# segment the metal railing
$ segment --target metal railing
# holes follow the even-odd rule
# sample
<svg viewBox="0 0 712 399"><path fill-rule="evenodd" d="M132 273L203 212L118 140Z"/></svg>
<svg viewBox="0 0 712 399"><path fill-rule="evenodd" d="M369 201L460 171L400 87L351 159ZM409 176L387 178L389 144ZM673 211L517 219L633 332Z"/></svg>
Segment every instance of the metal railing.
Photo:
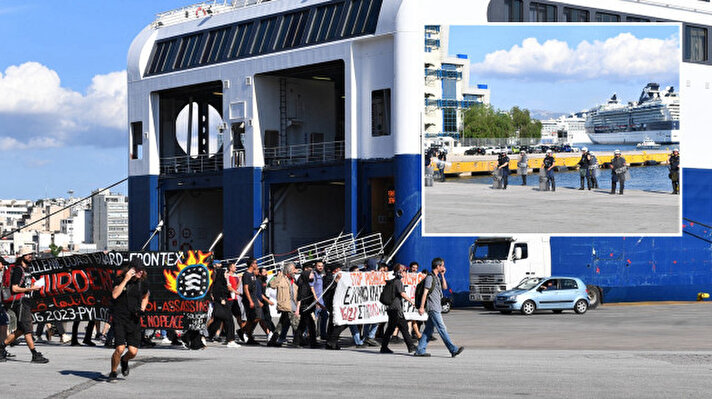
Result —
<svg viewBox="0 0 712 399"><path fill-rule="evenodd" d="M245 158L245 152L244 148L239 150L233 150L232 159L232 167L240 167L245 166L246 163Z"/></svg>
<svg viewBox="0 0 712 399"><path fill-rule="evenodd" d="M275 0L213 0L211 1L206 1L186 6L157 14L152 26L155 29L176 24L190 20L208 17L220 13Z"/></svg>
<svg viewBox="0 0 712 399"><path fill-rule="evenodd" d="M344 141L334 141L332 142L323 142L299 145L264 148L265 165L268 167L280 167L301 164L330 162L344 159Z"/></svg>
<svg viewBox="0 0 712 399"><path fill-rule="evenodd" d="M257 264L269 272L281 270L285 264L292 262L299 268L307 262L319 260L325 263L337 262L346 266L356 264L370 258L375 258L384 254L384 247L381 234L375 233L359 238L354 238L353 234L349 233L340 235L334 238L303 246L285 255L278 255L270 254L257 259ZM246 258L237 265L237 272L242 273L247 269ZM231 258L220 261L224 263L236 262L237 258Z"/></svg>
<svg viewBox="0 0 712 399"><path fill-rule="evenodd" d="M188 156L188 155L172 157L165 157L160 159L160 170L162 175L186 174L207 172L208 171L218 171L223 169L223 157L222 152L214 154L205 154L194 156Z"/></svg>

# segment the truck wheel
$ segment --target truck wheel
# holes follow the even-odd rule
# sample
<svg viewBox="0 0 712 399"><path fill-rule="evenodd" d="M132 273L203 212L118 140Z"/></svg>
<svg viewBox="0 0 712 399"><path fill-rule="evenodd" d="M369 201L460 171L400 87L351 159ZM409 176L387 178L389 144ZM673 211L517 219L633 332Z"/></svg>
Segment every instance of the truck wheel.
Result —
<svg viewBox="0 0 712 399"><path fill-rule="evenodd" d="M581 299L576 302L576 303L574 307L574 311L578 314L584 314L587 310L589 306L586 300L582 299Z"/></svg>
<svg viewBox="0 0 712 399"><path fill-rule="evenodd" d="M483 302L483 306L486 310L490 310L490 311L494 310L494 303L492 302Z"/></svg>
<svg viewBox="0 0 712 399"><path fill-rule="evenodd" d="M534 313L536 309L536 307L535 303L531 300L527 300L522 304L521 309L521 313L524 315L530 315Z"/></svg>
<svg viewBox="0 0 712 399"><path fill-rule="evenodd" d="M590 309L594 309L598 307L601 303L601 293L600 289L596 286L587 286L587 290L589 302L589 307Z"/></svg>

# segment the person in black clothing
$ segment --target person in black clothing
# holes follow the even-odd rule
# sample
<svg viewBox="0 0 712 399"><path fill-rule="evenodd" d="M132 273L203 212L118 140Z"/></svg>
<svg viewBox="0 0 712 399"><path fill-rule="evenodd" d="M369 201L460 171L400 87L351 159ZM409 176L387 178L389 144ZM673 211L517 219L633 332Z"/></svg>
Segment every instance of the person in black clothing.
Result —
<svg viewBox="0 0 712 399"><path fill-rule="evenodd" d="M620 181L620 189L619 194L622 195L624 191L625 175L627 168L626 162L625 158L621 156L621 151L616 149L614 152L614 157L610 163L612 183L611 194L615 194L616 187L616 183Z"/></svg>
<svg viewBox="0 0 712 399"><path fill-rule="evenodd" d="M15 265L11 268L10 285L11 291L13 295L21 294L21 297L12 302L11 307L17 318L17 329L6 337L4 341L0 343L0 359L7 359L6 346L12 343L19 336L23 334L28 347L32 354L32 363L47 363L49 360L44 357L40 352L36 351L33 339L32 330L31 297L33 292L41 290L41 287L33 285L31 276L28 271L29 263L32 261L33 251L26 247L22 247L17 255Z"/></svg>
<svg viewBox="0 0 712 399"><path fill-rule="evenodd" d="M89 320L87 326L85 330L85 335L82 343L87 346L97 346L92 341L92 333L95 327L96 320ZM72 329L71 346L79 346L80 344L78 340L78 332L79 326L81 322L80 320L76 320L73 322Z"/></svg>
<svg viewBox="0 0 712 399"><path fill-rule="evenodd" d="M589 191L591 188L591 183L589 175L590 156L586 147L582 147L582 153L581 158L578 163L579 168L580 180L580 186L579 190L584 190L584 181L587 181Z"/></svg>
<svg viewBox="0 0 712 399"><path fill-rule="evenodd" d="M306 329L308 329L310 345L311 348L318 348L319 346L317 342L315 321L313 316L316 300L312 287L314 279L313 274L313 265L307 262L304 266L297 283L298 287L297 296L297 312L300 317L299 324L294 339L295 346L300 346L302 337Z"/></svg>
<svg viewBox="0 0 712 399"><path fill-rule="evenodd" d="M503 150L500 154L498 161L498 169L502 178L502 189L506 189L508 184L508 177L510 173L509 164L510 160L505 151Z"/></svg>
<svg viewBox="0 0 712 399"><path fill-rule="evenodd" d="M116 379L118 366L121 365L122 376L129 376L129 361L137 355L142 337L140 325L140 318L147 306L150 293L146 282L147 274L140 258L133 258L130 267L124 268L123 273L116 275L112 292L113 303L112 308L112 328L114 332L114 338L115 350L111 359L111 370L108 378L110 382ZM128 352L124 352L128 346Z"/></svg>
<svg viewBox="0 0 712 399"><path fill-rule="evenodd" d="M414 352L416 347L408 331L407 323L403 311L401 298L415 306L414 301L408 297L405 291L404 285L401 279L402 268L402 264L395 264L393 269L394 281L390 284L395 284L395 290L396 296L386 310L388 317L388 322L387 327L383 335L382 343L380 353L394 353L388 346L389 342L395 329L398 328L402 334L406 343L408 352Z"/></svg>
<svg viewBox="0 0 712 399"><path fill-rule="evenodd" d="M545 168L547 180L547 188L551 190L551 191L555 191L555 180L554 173L553 168L554 170L555 159L551 150L547 150L546 155L543 162L543 167Z"/></svg>
<svg viewBox="0 0 712 399"><path fill-rule="evenodd" d="M258 283L256 275L258 272L257 260L253 258L248 258L247 264L249 268L242 274L243 294L243 301L247 322L243 330L247 337L246 345L260 345L254 338L254 330L258 324L262 324L263 315L261 288L257 286ZM263 323L262 328L266 329Z"/></svg>
<svg viewBox="0 0 712 399"><path fill-rule="evenodd" d="M272 320L270 307L274 304L267 295L267 288L268 274L265 268L260 267L258 274L258 281L260 284L262 296L263 310L263 320L264 324L267 328L269 330L267 338L268 342L270 340L272 335L274 332L275 326Z"/></svg>
<svg viewBox="0 0 712 399"><path fill-rule="evenodd" d="M679 194L679 186L680 164L679 149L675 148L669 158L668 162L670 171L669 176L671 180L673 189L672 194Z"/></svg>
<svg viewBox="0 0 712 399"><path fill-rule="evenodd" d="M437 156L438 162L437 164L439 172L441 182L445 182L444 170L446 166L447 156L447 151L444 149L440 149Z"/></svg>
<svg viewBox="0 0 712 399"><path fill-rule="evenodd" d="M323 299L329 315L329 323L327 331L328 339L325 348L329 350L340 350L341 348L338 343L340 334L348 327L347 325L337 326L334 323L333 300L337 284L341 277L340 273L342 268L342 264L335 263L327 265L327 272L324 278L324 286Z"/></svg>
<svg viewBox="0 0 712 399"><path fill-rule="evenodd" d="M222 322L223 330L226 334L226 340L225 345L231 348L238 348L239 346L235 341L235 329L232 312L228 301L234 288L229 285L227 276L228 270L220 267L218 263L214 273L214 280L211 288L213 303L213 321L208 329L208 336L212 339L215 335Z"/></svg>

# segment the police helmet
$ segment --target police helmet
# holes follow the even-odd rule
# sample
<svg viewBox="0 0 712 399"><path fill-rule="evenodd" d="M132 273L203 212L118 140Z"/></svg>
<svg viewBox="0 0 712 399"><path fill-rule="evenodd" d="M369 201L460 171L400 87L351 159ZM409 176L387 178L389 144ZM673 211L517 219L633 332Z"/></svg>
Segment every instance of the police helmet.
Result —
<svg viewBox="0 0 712 399"><path fill-rule="evenodd" d="M614 149L614 154L616 155L620 155L621 153L622 152L618 149L616 149L615 151Z"/></svg>
<svg viewBox="0 0 712 399"><path fill-rule="evenodd" d="M587 147L583 147L582 150L584 152L588 152L588 148Z"/></svg>
<svg viewBox="0 0 712 399"><path fill-rule="evenodd" d="M673 152L678 152L679 154L679 149L677 148L673 148Z"/></svg>

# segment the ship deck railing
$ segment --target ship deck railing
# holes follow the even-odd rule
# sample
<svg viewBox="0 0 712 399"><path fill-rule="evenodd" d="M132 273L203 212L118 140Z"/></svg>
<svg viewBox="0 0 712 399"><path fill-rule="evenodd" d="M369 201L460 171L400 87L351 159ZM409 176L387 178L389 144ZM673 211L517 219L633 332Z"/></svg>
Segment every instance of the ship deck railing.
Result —
<svg viewBox="0 0 712 399"><path fill-rule="evenodd" d="M155 30L165 26L173 25L191 20L209 17L213 15L246 7L275 0L213 0L211 1L205 1L189 5L176 9L164 12L158 13L155 20L151 25Z"/></svg>
<svg viewBox="0 0 712 399"><path fill-rule="evenodd" d="M302 268L307 263L319 260L325 263L339 263L345 266L360 264L371 258L378 258L384 254L384 244L380 233L374 233L361 237L356 237L351 233L341 234L336 237L300 247L286 254L277 255L271 254L256 259L257 265L272 273L282 270L287 263L294 263L298 268ZM219 261L226 264L240 261L236 267L236 273L244 273L247 269L246 258L230 258Z"/></svg>
<svg viewBox="0 0 712 399"><path fill-rule="evenodd" d="M306 144L264 148L265 167L274 167L274 168L313 163L324 163L336 161L344 159L345 141L333 141L331 142L321 142Z"/></svg>
<svg viewBox="0 0 712 399"><path fill-rule="evenodd" d="M215 171L219 171L223 169L223 156L222 151L214 154L186 155L170 157L162 157L160 160L160 170L162 175L190 174L195 173L199 173Z"/></svg>

